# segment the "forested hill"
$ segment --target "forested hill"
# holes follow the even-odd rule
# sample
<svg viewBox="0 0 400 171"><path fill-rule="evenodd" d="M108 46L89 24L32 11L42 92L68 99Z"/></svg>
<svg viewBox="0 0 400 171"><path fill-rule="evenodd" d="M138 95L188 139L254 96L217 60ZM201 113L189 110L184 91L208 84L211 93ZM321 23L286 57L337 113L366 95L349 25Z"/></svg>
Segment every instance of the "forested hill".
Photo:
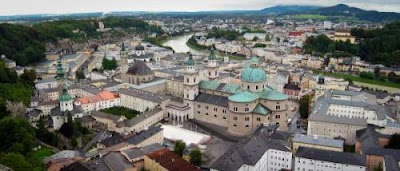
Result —
<svg viewBox="0 0 400 171"><path fill-rule="evenodd" d="M386 22L390 21L399 20L400 18L400 13L388 12L371 11L349 6L344 4L339 4L334 6L328 7L324 7L303 12L301 13L313 14L317 14L325 16L337 16L354 17L363 20L375 22Z"/></svg>
<svg viewBox="0 0 400 171"><path fill-rule="evenodd" d="M379 64L383 64L387 66L400 66L400 20L386 25L384 28L380 29L369 30L361 29L352 29L351 34L361 41L359 44L354 45L349 42L335 42L330 39L325 35L321 35L317 37L308 37L304 45L304 48L306 53L320 54L321 56L327 53L332 53L333 57L344 56L351 56L353 55L360 56L362 59L372 63Z"/></svg>
<svg viewBox="0 0 400 171"><path fill-rule="evenodd" d="M88 20L64 20L45 22L34 24L32 27L23 25L4 24L0 24L0 54L5 54L9 58L17 62L18 65L25 66L32 63L38 62L44 59L45 45L46 42L54 42L60 39L69 38L73 41L84 41L90 38L96 38L102 34L97 32L98 24L97 20L86 19ZM132 17L108 17L103 20L107 27L117 27L133 31L139 33L155 32L162 35L162 30L158 27L152 26L140 19Z"/></svg>

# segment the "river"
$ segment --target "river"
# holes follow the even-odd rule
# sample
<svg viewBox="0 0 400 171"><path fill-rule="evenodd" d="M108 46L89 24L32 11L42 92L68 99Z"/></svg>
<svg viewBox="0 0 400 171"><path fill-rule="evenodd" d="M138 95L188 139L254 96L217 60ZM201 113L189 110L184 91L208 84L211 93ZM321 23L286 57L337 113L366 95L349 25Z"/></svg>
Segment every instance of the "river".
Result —
<svg viewBox="0 0 400 171"><path fill-rule="evenodd" d="M184 35L168 38L170 39L165 42L164 44L163 42L163 46L168 46L172 48L176 53L183 53L190 52L193 54L202 54L202 52L191 48L186 44L187 40L194 34L186 34Z"/></svg>

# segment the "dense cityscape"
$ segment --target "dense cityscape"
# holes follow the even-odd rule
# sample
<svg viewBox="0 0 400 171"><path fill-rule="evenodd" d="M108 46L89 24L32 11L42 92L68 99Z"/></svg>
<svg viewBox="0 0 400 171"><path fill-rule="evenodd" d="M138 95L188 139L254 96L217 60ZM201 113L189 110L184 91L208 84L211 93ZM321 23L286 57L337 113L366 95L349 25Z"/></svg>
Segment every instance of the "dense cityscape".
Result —
<svg viewBox="0 0 400 171"><path fill-rule="evenodd" d="M0 15L0 140L0 170L101 171L184 171L198 170L233 171L400 171L400 13L367 10L343 4L328 6L314 5L278 5L259 10L205 11L195 12L101 12L49 15Z"/></svg>

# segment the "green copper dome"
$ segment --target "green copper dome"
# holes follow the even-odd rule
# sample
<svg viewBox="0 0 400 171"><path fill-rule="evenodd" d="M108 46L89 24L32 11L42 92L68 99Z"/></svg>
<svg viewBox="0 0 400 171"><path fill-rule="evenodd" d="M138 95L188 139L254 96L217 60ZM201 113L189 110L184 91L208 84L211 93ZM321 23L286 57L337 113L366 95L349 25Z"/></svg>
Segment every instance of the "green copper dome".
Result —
<svg viewBox="0 0 400 171"><path fill-rule="evenodd" d="M251 60L253 62L259 62L259 59L255 56L253 56Z"/></svg>
<svg viewBox="0 0 400 171"><path fill-rule="evenodd" d="M209 60L216 60L217 58L215 54L215 51L213 47L210 51L210 55L208 59Z"/></svg>
<svg viewBox="0 0 400 171"><path fill-rule="evenodd" d="M259 97L259 95L258 94L247 91L243 91L241 92L236 94L229 97L228 99L233 102L242 103L247 103L252 102L258 99Z"/></svg>
<svg viewBox="0 0 400 171"><path fill-rule="evenodd" d="M195 64L195 62L192 56L192 54L189 54L189 58L186 64L190 66L194 66Z"/></svg>
<svg viewBox="0 0 400 171"><path fill-rule="evenodd" d="M63 91L59 98L60 101L65 101L63 102L68 101L72 100L72 96L68 93L66 86L65 88L64 86Z"/></svg>
<svg viewBox="0 0 400 171"><path fill-rule="evenodd" d="M266 74L264 70L264 69L256 67L247 67L242 70L241 75L240 77L242 81L247 82L258 83L267 81L266 80Z"/></svg>

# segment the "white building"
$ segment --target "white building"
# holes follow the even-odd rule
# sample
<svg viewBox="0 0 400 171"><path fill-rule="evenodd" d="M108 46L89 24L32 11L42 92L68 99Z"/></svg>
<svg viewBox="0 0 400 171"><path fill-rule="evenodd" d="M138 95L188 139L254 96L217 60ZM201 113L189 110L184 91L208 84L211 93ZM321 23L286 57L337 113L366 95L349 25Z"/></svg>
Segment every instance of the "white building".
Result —
<svg viewBox="0 0 400 171"><path fill-rule="evenodd" d="M330 138L341 137L346 139L346 144L354 144L357 130L365 128L367 124L371 124L384 127L387 123L395 121L388 116L389 112L384 106L378 105L375 96L364 92L340 91L330 90L325 92L325 95L318 99L309 118L308 129L307 135L318 135Z"/></svg>
<svg viewBox="0 0 400 171"><path fill-rule="evenodd" d="M249 41L255 39L253 38L257 37L257 39L261 40L265 40L265 39L267 35L266 33L245 33L243 37L244 37L244 39Z"/></svg>
<svg viewBox="0 0 400 171"><path fill-rule="evenodd" d="M366 157L363 155L341 152L329 151L311 148L304 147L300 147L296 155L295 160L294 167L294 171L366 171L367 167L366 166Z"/></svg>

